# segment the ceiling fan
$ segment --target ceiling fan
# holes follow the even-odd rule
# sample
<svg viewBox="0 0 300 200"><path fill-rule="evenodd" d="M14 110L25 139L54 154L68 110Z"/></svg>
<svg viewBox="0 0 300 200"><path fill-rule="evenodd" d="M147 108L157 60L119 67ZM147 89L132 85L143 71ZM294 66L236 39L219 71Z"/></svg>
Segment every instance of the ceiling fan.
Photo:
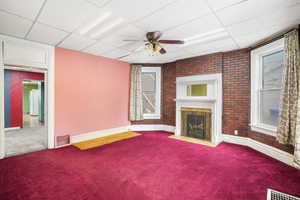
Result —
<svg viewBox="0 0 300 200"><path fill-rule="evenodd" d="M148 48L152 53L156 53L159 52L160 54L164 54L168 52L163 48L164 47L160 44L184 44L184 41L182 40L160 40L162 33L159 31L153 31L155 32L150 32L146 33L146 40L124 40L122 41L127 41L134 42L141 41L145 42L145 46L147 50ZM119 57L119 59L122 58L129 56L131 54L129 54L121 57ZM137 50L133 51L136 52ZM138 49L140 49L139 47Z"/></svg>

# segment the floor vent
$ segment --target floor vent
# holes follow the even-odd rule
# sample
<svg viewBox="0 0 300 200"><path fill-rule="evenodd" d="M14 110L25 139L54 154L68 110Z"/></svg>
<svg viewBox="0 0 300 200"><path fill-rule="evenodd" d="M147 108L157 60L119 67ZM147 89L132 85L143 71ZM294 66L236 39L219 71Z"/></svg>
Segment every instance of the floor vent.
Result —
<svg viewBox="0 0 300 200"><path fill-rule="evenodd" d="M290 195L283 193L270 189L268 189L267 196L267 200L300 200L300 198Z"/></svg>
<svg viewBox="0 0 300 200"><path fill-rule="evenodd" d="M57 136L56 139L56 147L58 147L70 144L70 135L65 135L63 136Z"/></svg>

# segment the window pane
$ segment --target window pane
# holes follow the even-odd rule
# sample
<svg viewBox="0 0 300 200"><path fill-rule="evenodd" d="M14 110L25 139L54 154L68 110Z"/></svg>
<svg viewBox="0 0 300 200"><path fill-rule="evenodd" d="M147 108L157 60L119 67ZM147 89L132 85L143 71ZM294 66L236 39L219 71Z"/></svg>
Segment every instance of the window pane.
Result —
<svg viewBox="0 0 300 200"><path fill-rule="evenodd" d="M146 114L155 114L156 102L156 73L154 72L143 72L142 75L142 82L143 100L143 112Z"/></svg>
<svg viewBox="0 0 300 200"><path fill-rule="evenodd" d="M156 73L154 72L143 72L142 75L142 90L145 91L150 91L154 92L156 87L155 82L156 84Z"/></svg>
<svg viewBox="0 0 300 200"><path fill-rule="evenodd" d="M274 90L270 91L261 91L260 95L261 97L260 102L261 100L260 109L260 119L261 123L269 125L276 126L278 125L279 115L279 110L280 94L280 90Z"/></svg>
<svg viewBox="0 0 300 200"><path fill-rule="evenodd" d="M284 54L282 50L277 52L276 52L262 57L263 73L263 78L262 76L263 81L262 86L264 89L277 88L281 88L282 86L283 66L284 58Z"/></svg>
<svg viewBox="0 0 300 200"><path fill-rule="evenodd" d="M207 85L205 84L196 84L194 85L188 85L187 88L187 96L207 96Z"/></svg>
<svg viewBox="0 0 300 200"><path fill-rule="evenodd" d="M148 114L154 114L155 112L155 93L153 92L143 92L143 113Z"/></svg>

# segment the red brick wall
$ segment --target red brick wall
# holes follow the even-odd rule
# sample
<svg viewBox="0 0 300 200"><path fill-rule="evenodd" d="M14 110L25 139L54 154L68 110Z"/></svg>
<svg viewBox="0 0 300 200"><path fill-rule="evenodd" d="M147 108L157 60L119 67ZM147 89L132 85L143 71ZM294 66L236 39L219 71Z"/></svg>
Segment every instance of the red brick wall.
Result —
<svg viewBox="0 0 300 200"><path fill-rule="evenodd" d="M175 126L176 114L176 103L174 100L176 97L176 64L175 62L173 63L169 63L164 65L163 68L163 109L162 117L163 115L164 124L169 125Z"/></svg>
<svg viewBox="0 0 300 200"><path fill-rule="evenodd" d="M176 75L177 77L182 76L186 76L200 74L204 74L221 73L222 71L222 53L215 53L217 54L213 54L195 57L177 61L176 64Z"/></svg>
<svg viewBox="0 0 300 200"><path fill-rule="evenodd" d="M250 116L249 106L250 104L250 52L246 49L242 50L229 52L223 54L223 133L230 134L234 134L234 130L238 130L240 136L247 136L248 132L248 127Z"/></svg>
<svg viewBox="0 0 300 200"><path fill-rule="evenodd" d="M249 137L263 143L280 149L289 152L293 152L293 147L279 144L274 137L264 134L251 131L249 126L250 120L250 92L251 88L250 73L250 50L246 49L223 53L219 53L195 57L177 61L172 63L164 64L162 68L162 119L160 120L148 120L145 122L139 122L139 124L163 124L175 126L176 114L176 103L173 101L176 97L176 77L193 75L217 73L223 73L223 133L234 135L234 130L238 130L240 136Z"/></svg>

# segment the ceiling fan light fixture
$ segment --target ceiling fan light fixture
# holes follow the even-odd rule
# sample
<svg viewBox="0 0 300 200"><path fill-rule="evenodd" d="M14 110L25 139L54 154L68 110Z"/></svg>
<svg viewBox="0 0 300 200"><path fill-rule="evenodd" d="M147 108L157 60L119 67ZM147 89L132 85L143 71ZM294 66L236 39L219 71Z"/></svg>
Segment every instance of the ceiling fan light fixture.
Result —
<svg viewBox="0 0 300 200"><path fill-rule="evenodd" d="M154 45L153 43L153 51L156 52L160 51L161 47L162 48L160 44L159 43L155 43Z"/></svg>

